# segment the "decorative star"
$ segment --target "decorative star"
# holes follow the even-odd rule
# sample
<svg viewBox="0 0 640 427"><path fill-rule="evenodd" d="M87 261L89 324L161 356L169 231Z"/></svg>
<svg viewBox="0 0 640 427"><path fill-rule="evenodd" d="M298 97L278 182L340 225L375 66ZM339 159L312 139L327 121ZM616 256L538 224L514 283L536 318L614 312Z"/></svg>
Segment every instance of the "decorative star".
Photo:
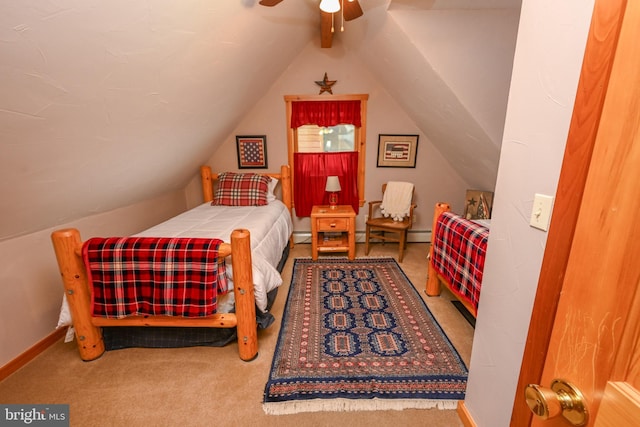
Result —
<svg viewBox="0 0 640 427"><path fill-rule="evenodd" d="M469 201L468 199L468 205L473 206L475 206L477 202L475 199L475 198L472 197Z"/></svg>
<svg viewBox="0 0 640 427"><path fill-rule="evenodd" d="M338 81L334 80L332 81L328 79L327 73L325 71L324 77L322 81L315 81L315 83L321 87L319 94L323 94L321 93L326 92L333 94L332 90L332 86Z"/></svg>

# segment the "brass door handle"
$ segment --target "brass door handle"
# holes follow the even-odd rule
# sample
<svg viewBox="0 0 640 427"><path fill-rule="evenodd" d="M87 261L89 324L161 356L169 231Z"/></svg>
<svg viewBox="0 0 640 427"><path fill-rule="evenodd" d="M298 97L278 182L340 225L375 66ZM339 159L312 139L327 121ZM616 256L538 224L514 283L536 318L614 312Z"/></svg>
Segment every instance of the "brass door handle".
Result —
<svg viewBox="0 0 640 427"><path fill-rule="evenodd" d="M588 413L585 400L582 394L577 388L567 381L560 379L556 379L552 381L551 388L547 388L532 384L527 385L525 389L525 398L526 402L533 414L545 420L561 415L573 425L578 426L583 426L587 424L588 418Z"/></svg>

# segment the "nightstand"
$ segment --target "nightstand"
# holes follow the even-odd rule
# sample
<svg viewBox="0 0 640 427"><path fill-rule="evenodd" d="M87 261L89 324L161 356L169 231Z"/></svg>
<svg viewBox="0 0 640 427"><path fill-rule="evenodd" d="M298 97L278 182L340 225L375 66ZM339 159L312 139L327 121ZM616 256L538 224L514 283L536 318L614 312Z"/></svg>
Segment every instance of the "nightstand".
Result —
<svg viewBox="0 0 640 427"><path fill-rule="evenodd" d="M319 206L313 206L311 216L312 248L312 259L317 261L319 252L348 252L348 258L351 260L355 259L355 212L350 205L338 205L335 209L331 209L328 205L321 205Z"/></svg>

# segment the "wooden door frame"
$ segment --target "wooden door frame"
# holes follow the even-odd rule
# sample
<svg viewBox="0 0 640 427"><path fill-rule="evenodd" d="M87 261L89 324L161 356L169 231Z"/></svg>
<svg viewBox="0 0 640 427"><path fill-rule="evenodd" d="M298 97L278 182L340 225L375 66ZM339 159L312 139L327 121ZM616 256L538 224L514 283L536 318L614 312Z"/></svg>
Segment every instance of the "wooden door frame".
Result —
<svg viewBox="0 0 640 427"><path fill-rule="evenodd" d="M627 0L596 0L587 42L566 146L543 260L518 382L512 412L510 426L515 427L530 426L532 415L522 396L526 385L540 383L564 278L591 159L601 116Z"/></svg>

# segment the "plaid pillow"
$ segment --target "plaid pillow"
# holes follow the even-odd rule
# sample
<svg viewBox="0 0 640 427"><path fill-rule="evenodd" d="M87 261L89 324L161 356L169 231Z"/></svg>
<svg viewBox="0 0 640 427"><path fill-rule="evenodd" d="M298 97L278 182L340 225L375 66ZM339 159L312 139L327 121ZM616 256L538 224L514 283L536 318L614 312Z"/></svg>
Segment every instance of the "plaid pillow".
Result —
<svg viewBox="0 0 640 427"><path fill-rule="evenodd" d="M212 205L235 206L260 206L268 204L267 197L268 189L268 185L271 180L270 177L254 173L246 173L224 172L219 175L218 183Z"/></svg>

